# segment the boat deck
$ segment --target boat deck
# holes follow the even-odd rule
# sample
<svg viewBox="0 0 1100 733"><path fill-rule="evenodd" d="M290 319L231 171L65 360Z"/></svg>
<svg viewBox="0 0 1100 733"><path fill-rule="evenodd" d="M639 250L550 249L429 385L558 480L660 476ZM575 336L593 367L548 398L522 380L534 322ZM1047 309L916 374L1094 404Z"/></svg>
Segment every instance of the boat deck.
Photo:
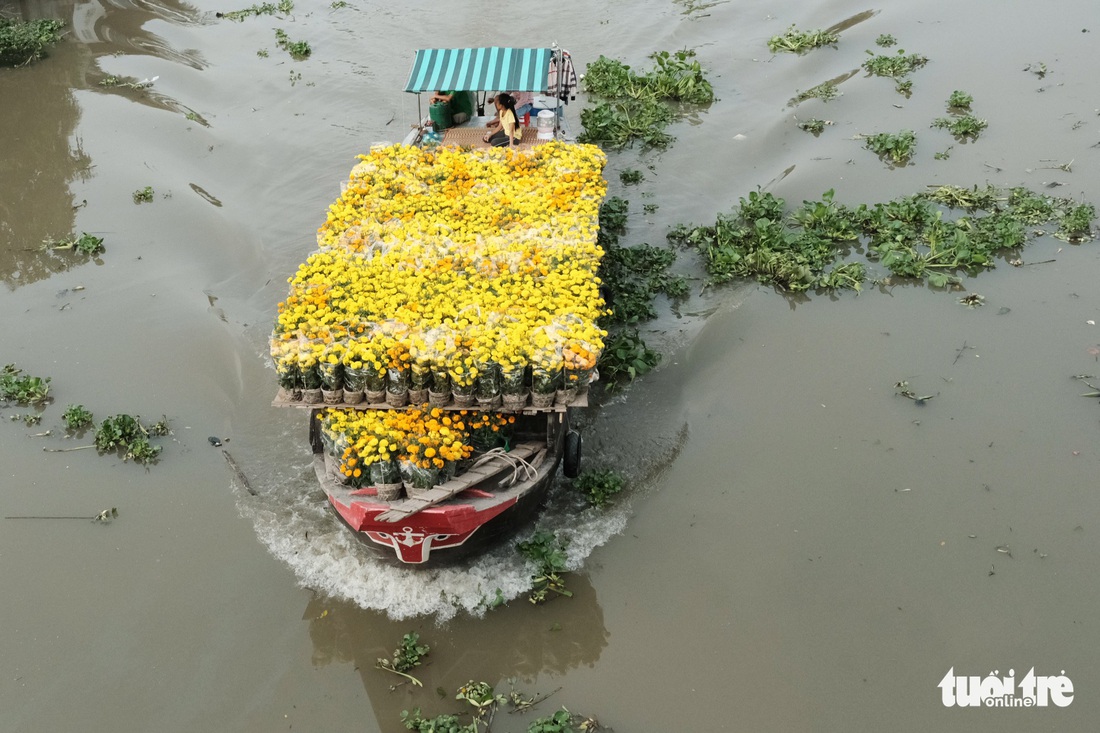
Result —
<svg viewBox="0 0 1100 733"><path fill-rule="evenodd" d="M483 125L465 125L457 127L453 127L444 131L442 143L443 145L485 149L491 146L483 140L486 129ZM534 126L524 128L521 142L517 147L521 149L529 149L550 140L538 140L537 131Z"/></svg>
<svg viewBox="0 0 1100 733"><path fill-rule="evenodd" d="M515 496L527 490L529 482L537 478L549 456L548 446L540 442L525 442L517 445L508 453L486 455L466 472L416 497L404 497L390 502L376 497L374 488L356 489L339 482L335 461L330 457L315 456L314 467L323 488L329 498L347 506L357 502L385 509L373 520L387 523L401 521L430 507L434 507L464 494L462 502L476 508L513 500ZM476 488L474 495L463 493Z"/></svg>

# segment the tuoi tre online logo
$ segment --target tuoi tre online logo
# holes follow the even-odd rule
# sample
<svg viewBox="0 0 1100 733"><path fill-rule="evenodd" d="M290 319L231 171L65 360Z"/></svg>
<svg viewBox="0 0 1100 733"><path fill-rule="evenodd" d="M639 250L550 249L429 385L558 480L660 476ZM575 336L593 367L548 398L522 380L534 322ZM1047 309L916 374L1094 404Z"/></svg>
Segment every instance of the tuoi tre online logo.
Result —
<svg viewBox="0 0 1100 733"><path fill-rule="evenodd" d="M1015 671L1010 669L1005 677L999 677L999 671L995 670L985 677L975 676L956 676L952 666L937 685L941 690L942 702L945 707L1044 707L1051 705L1064 708L1073 702L1074 691L1072 681L1066 676L1063 669L1059 675L1046 676L1034 674L1034 667L1019 681L1015 681Z"/></svg>

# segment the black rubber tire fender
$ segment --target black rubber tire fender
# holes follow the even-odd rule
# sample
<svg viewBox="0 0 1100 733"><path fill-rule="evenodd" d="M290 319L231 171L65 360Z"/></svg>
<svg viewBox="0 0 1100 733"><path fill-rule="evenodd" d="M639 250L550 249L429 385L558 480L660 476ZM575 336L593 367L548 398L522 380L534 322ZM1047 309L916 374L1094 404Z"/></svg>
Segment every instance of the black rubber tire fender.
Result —
<svg viewBox="0 0 1100 733"><path fill-rule="evenodd" d="M563 472L566 478L575 479L580 474L580 468L582 452L582 443L580 433L574 430L568 430L565 435L564 441L563 460Z"/></svg>

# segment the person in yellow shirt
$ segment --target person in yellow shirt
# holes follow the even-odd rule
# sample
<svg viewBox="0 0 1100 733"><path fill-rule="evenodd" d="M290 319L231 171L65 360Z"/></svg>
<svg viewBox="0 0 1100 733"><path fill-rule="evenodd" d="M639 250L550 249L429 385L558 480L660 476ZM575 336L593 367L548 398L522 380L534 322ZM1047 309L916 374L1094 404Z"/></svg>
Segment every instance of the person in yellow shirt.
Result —
<svg viewBox="0 0 1100 733"><path fill-rule="evenodd" d="M514 99L510 94L502 93L496 96L494 101L497 111L497 115L499 122L499 129L491 133L487 133L483 139L492 146L517 146L522 139L523 129L516 112Z"/></svg>

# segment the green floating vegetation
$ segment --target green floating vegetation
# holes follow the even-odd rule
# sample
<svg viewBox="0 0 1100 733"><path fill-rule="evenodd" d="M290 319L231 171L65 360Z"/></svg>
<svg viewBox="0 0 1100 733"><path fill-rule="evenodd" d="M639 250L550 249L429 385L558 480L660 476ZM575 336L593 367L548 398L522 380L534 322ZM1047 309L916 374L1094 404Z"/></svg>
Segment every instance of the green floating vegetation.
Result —
<svg viewBox="0 0 1100 733"><path fill-rule="evenodd" d="M619 472L612 469L589 469L582 472L572 483L574 489L584 496L590 506L597 507L603 507L609 504L614 496L621 492L624 487L625 481L623 477Z"/></svg>
<svg viewBox="0 0 1100 733"><path fill-rule="evenodd" d="M127 461L132 460L146 465L155 460L161 451L161 446L151 444L150 438L171 435L167 417L155 423L147 425L142 423L139 417L126 414L119 414L105 419L98 425L95 431L93 444L66 448L42 448L48 452L66 452L96 448L100 453L117 452ZM7 364L0 372L0 402L13 402L24 405L41 405L50 400L49 393L51 378L27 375L14 364ZM71 432L85 429L94 424L94 415L82 405L69 404L61 416L67 430ZM36 424L41 419L36 415L33 421L23 420L29 424Z"/></svg>
<svg viewBox="0 0 1100 733"><path fill-rule="evenodd" d="M291 41L285 31L276 28L275 33L277 46L288 52L291 57L296 60L301 60L307 58L311 55L311 48L307 41Z"/></svg>
<svg viewBox="0 0 1100 733"><path fill-rule="evenodd" d="M866 53L872 57L863 62L862 67L872 75L891 78L895 80L895 91L907 97L912 93L912 81L905 78L914 71L922 67L928 63L928 58L918 54L906 54L903 49L899 49L894 55L879 55L870 50Z"/></svg>
<svg viewBox="0 0 1100 733"><path fill-rule="evenodd" d="M966 111L970 110L974 98L969 94L963 91L955 90L950 95L946 103L949 110L954 109Z"/></svg>
<svg viewBox="0 0 1100 733"><path fill-rule="evenodd" d="M662 356L660 352L650 349L636 328L622 328L613 331L605 343L605 347L598 360L598 367L606 389L610 392L618 391L622 386L651 371L660 363Z"/></svg>
<svg viewBox="0 0 1100 733"><path fill-rule="evenodd" d="M796 104L802 102L808 99L815 98L827 102L840 96L839 86L834 82L826 81L807 90L798 92L792 101Z"/></svg>
<svg viewBox="0 0 1100 733"><path fill-rule="evenodd" d="M424 718L419 706L411 711L402 709L401 720L406 730L427 733L488 733L497 712L507 705L509 713L524 713L553 694L529 696L512 688L508 696L498 693L489 682L472 680L459 688L454 699L465 703L470 707L459 714L450 713L440 714L432 718ZM584 731L596 731L602 729L596 719L572 713L563 707L553 714L532 720L527 727L527 733L580 733ZM442 698L448 694L442 687L436 690Z"/></svg>
<svg viewBox="0 0 1100 733"><path fill-rule="evenodd" d="M839 35L825 30L799 31L793 23L782 35L773 36L767 43L768 49L774 53L787 52L801 54L823 46L835 46L839 41Z"/></svg>
<svg viewBox="0 0 1100 733"><path fill-rule="evenodd" d="M61 240L46 239L41 246L41 250L71 250L89 256L97 255L105 251L102 238L83 232L80 237L71 236Z"/></svg>
<svg viewBox="0 0 1100 733"><path fill-rule="evenodd" d="M602 383L610 392L657 367L662 355L648 347L635 326L639 322L657 317L655 301L661 293L672 299L682 299L688 295L688 286L684 277L668 272L676 257L674 250L644 244L628 247L619 245L620 237L625 231L628 216L629 202L619 197L611 197L601 205L599 243L605 252L600 265L599 276L610 310L601 320L601 325L610 332L598 364Z"/></svg>
<svg viewBox="0 0 1100 733"><path fill-rule="evenodd" d="M49 398L50 377L39 377L26 374L14 364L6 364L0 372L0 401L17 403L23 405L37 405L45 403Z"/></svg>
<svg viewBox="0 0 1100 733"><path fill-rule="evenodd" d="M682 50L674 53L663 51L649 55L656 65L651 71L639 74L623 63L603 56L587 66L584 78L585 90L599 101L581 111L581 122L584 129L578 140L620 150L640 140L645 147L665 149L675 140L664 129L679 117L679 111L671 104L704 105L714 101L713 89L696 60L694 51Z"/></svg>
<svg viewBox="0 0 1100 733"><path fill-rule="evenodd" d="M22 66L44 57L47 48L60 40L64 23L58 20L45 19L26 21L0 18L0 66Z"/></svg>
<svg viewBox="0 0 1100 733"><path fill-rule="evenodd" d="M645 243L631 247L615 246L606 249L600 268L600 278L611 292L611 315L609 322L613 324L632 324L656 318L655 299L661 293L675 300L688 296L688 287L684 277L667 272L677 256L670 248L660 248Z"/></svg>
<svg viewBox="0 0 1100 733"><path fill-rule="evenodd" d="M976 140L982 131L988 127L987 121L970 114L952 118L945 117L934 120L930 127L941 129L946 129L960 142L967 139Z"/></svg>
<svg viewBox="0 0 1100 733"><path fill-rule="evenodd" d="M431 649L428 645L419 643L420 636L414 631L404 635L400 644L394 651L391 659L377 658L377 668L394 673L407 679L417 686L423 686L421 681L407 673L420 665Z"/></svg>
<svg viewBox="0 0 1100 733"><path fill-rule="evenodd" d="M904 130L897 133L876 133L865 137L865 147L884 159L888 159L894 163L900 165L906 164L912 156L915 149L916 140L914 131Z"/></svg>
<svg viewBox="0 0 1100 733"><path fill-rule="evenodd" d="M796 124L799 129L810 133L816 136L821 134L824 131L825 127L832 124L832 122L816 118L810 118L812 119L797 122Z"/></svg>
<svg viewBox="0 0 1100 733"><path fill-rule="evenodd" d="M150 186L146 186L143 188L135 191L132 195L132 199L135 204L148 203L153 201L155 193L153 188Z"/></svg>
<svg viewBox="0 0 1100 733"><path fill-rule="evenodd" d="M528 599L534 604L542 603L549 599L551 593L568 597L572 597L572 592L567 589L561 576L565 572L567 540L550 531L539 530L530 539L516 544L520 554L535 565L535 571L532 576L532 588Z"/></svg>
<svg viewBox="0 0 1100 733"><path fill-rule="evenodd" d="M903 49L899 49L894 55L876 55L871 50L866 51L872 57L863 62L862 67L872 75L881 77L898 78L904 77L928 63L928 58L918 54L906 54Z"/></svg>
<svg viewBox="0 0 1100 733"><path fill-rule="evenodd" d="M144 464L154 461L162 450L162 446L151 444L150 437L158 437L171 434L166 419L148 426L142 424L139 417L123 414L105 418L97 428L94 437L94 445L100 453L119 452L125 461L132 460Z"/></svg>
<svg viewBox="0 0 1100 733"><path fill-rule="evenodd" d="M93 414L82 405L78 404L74 405L70 404L63 413L62 418L68 431L74 431L81 430L91 426L94 422Z"/></svg>
<svg viewBox="0 0 1100 733"><path fill-rule="evenodd" d="M786 291L851 288L858 291L867 276L864 263L853 261L835 263L857 248L894 275L924 282L939 288L959 283L960 271L972 275L995 266L995 257L1026 245L1029 228L1037 237L1048 232L1035 228L1054 225L1053 237L1075 243L1091 240L1096 211L1092 204L1042 195L1023 188L1002 189L940 186L929 191L883 203L847 207L834 202L832 190L825 192L820 201L807 201L788 213L785 201L769 193L751 192L735 212L719 215L714 226L675 227L669 235L670 241L700 249L712 282L720 283L748 276ZM944 215L959 210L966 212L952 219Z"/></svg>
<svg viewBox="0 0 1100 733"><path fill-rule="evenodd" d="M238 21L239 22L250 16L271 15L280 14L285 15L290 13L293 9L294 5L292 0L280 0L278 4L267 3L267 2L239 10L223 13L219 13L217 17Z"/></svg>

